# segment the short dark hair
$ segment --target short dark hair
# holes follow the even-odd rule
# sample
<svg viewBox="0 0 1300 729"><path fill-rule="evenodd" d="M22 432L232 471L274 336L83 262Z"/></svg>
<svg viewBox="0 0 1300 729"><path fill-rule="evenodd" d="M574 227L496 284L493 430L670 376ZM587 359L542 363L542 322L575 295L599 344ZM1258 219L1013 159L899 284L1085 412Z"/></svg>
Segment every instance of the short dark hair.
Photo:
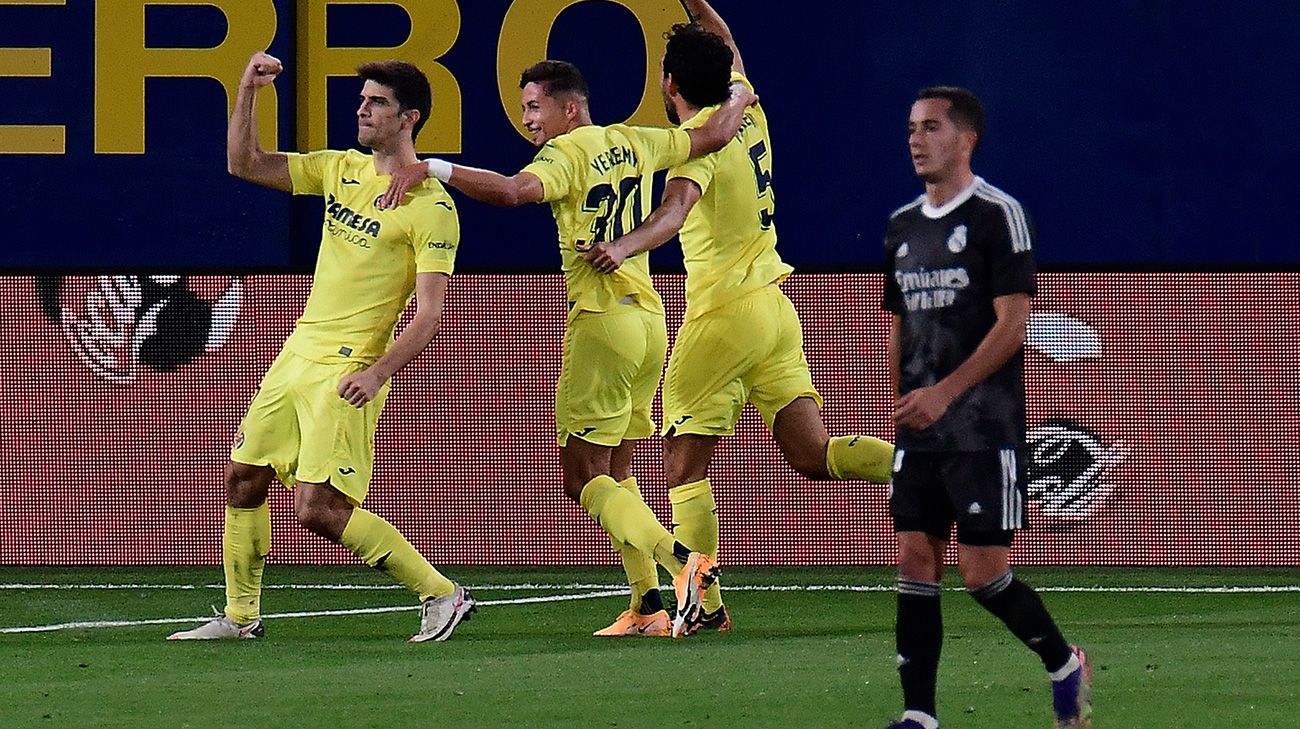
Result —
<svg viewBox="0 0 1300 729"><path fill-rule="evenodd" d="M667 44L663 61L664 76L671 74L681 96L694 107L706 107L725 102L730 95L730 82L734 53L722 37L706 30L696 23L681 23L673 26L666 36Z"/></svg>
<svg viewBox="0 0 1300 729"><path fill-rule="evenodd" d="M420 114L412 130L413 141L431 115L432 99L431 87L426 75L416 66L408 62L396 60L386 60L366 63L357 67L357 73L362 79L375 82L391 89L401 111L416 109Z"/></svg>
<svg viewBox="0 0 1300 729"><path fill-rule="evenodd" d="M974 131L976 135L976 141L972 152L977 149L983 138L986 118L984 106L975 94L968 89L957 87L938 86L923 88L918 92L917 100L934 99L943 99L951 102L947 117L959 127Z"/></svg>
<svg viewBox="0 0 1300 729"><path fill-rule="evenodd" d="M529 83L536 83L540 85L547 96L554 97L561 94L574 94L586 100L590 97L589 85L583 74L574 64L565 61L545 60L526 68L521 75L519 88L523 90Z"/></svg>

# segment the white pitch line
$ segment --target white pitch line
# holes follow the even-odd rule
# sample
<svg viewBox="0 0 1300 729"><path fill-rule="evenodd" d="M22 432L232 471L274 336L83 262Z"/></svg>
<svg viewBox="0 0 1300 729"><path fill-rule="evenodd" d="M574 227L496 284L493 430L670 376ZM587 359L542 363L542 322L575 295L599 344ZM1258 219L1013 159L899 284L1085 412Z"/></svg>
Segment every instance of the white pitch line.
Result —
<svg viewBox="0 0 1300 729"><path fill-rule="evenodd" d="M1060 586L1035 588L1040 592L1086 593L1255 594L1284 593L1300 593L1300 586L1292 585L1265 586L1177 587L1107 586ZM469 588L486 591L501 590L579 589L596 591L579 594L553 595L494 600L479 600L478 605L490 606L558 602L626 595L627 587L621 584L540 584L476 585ZM74 622L35 626L0 627L0 634L47 632L71 629L86 629L191 623L204 621L206 617L187 617L138 620ZM894 592L895 585L742 585L726 585L730 591L763 592ZM0 589L30 590L47 589L222 589L223 585L161 585L155 584L89 585L10 583L0 585ZM405 606L280 613L267 615L266 619L316 617L390 613L416 610L418 606ZM264 589L321 589L354 590L395 589L399 586L342 585L269 585ZM962 587L948 587L949 592L963 591ZM670 591L671 587L664 585L661 589Z"/></svg>
<svg viewBox="0 0 1300 729"><path fill-rule="evenodd" d="M169 584L119 583L91 584L56 583L0 583L0 590L123 590L146 589L179 590L224 589L224 584L212 583L199 585L191 584ZM615 589L621 585L585 583L539 583L520 583L514 584L479 585L464 585L469 589L516 591L553 590L560 589L594 590ZM301 584L270 584L261 586L263 590L307 590L311 589L335 591L406 590L404 586L397 584L376 585L356 584L327 584L305 583Z"/></svg>
<svg viewBox="0 0 1300 729"><path fill-rule="evenodd" d="M1039 592L1078 593L1162 593L1185 594L1259 594L1300 592L1300 585L1218 586L1038 586L1034 589ZM224 584L67 584L45 583L0 583L0 590L121 590L144 589L177 590L224 589ZM892 584L860 585L751 585L724 583L725 589L732 591L759 592L893 592L897 588ZM627 591L626 585L589 583L520 583L467 585L467 589L489 591L591 590ZM263 585L263 590L311 590L342 591L405 590L400 585L316 584ZM948 587L947 591L956 592L965 591L963 587ZM671 590L671 585L662 585L660 590Z"/></svg>
<svg viewBox="0 0 1300 729"><path fill-rule="evenodd" d="M37 626L21 626L0 628L0 634L51 632L73 629L89 629L194 623L209 620L213 616L199 617L167 618L136 620L70 622ZM393 607L362 608L338 610L289 612L264 615L265 619L279 619L410 612L418 610L420 605L406 605ZM499 600L477 600L477 605L492 606L571 601L622 595L626 593L626 588L616 590L606 590L582 594L539 596Z"/></svg>

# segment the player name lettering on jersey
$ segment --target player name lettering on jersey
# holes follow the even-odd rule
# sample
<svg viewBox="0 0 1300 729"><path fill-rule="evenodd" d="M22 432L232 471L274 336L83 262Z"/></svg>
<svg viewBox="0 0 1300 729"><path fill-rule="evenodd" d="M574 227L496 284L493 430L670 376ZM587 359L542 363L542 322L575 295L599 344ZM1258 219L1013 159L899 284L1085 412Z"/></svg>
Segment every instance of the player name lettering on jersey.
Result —
<svg viewBox="0 0 1300 729"><path fill-rule="evenodd" d="M616 166L621 165L638 166L638 158L636 153L632 148L625 146L615 146L591 159L591 167L599 174L606 174Z"/></svg>
<svg viewBox="0 0 1300 729"><path fill-rule="evenodd" d="M326 214L336 222L375 238L379 237L381 230L381 224L378 220L361 215L338 202L332 193L327 195Z"/></svg>
<svg viewBox="0 0 1300 729"><path fill-rule="evenodd" d="M741 125L734 137L736 139L742 139L746 131L751 128L756 126L757 122L754 116L751 112L746 112L743 117Z"/></svg>

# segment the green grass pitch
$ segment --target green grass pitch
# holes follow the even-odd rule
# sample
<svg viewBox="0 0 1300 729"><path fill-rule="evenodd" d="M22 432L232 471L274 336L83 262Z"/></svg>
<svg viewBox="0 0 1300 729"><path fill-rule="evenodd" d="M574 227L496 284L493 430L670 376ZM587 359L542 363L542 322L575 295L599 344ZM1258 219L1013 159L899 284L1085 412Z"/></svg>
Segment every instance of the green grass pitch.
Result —
<svg viewBox="0 0 1300 729"><path fill-rule="evenodd" d="M171 643L162 639L223 602L219 568L0 569L0 727L260 728L541 727L883 727L898 711L900 696L894 664L892 576L888 570L730 568L724 575L735 631L680 640L595 638L590 635L626 606L626 596L590 597L604 585L617 586L622 573L610 568L525 570L449 567L446 574L472 587L483 606L447 643L406 644L419 619L409 597L366 569L270 566L263 601L269 638L263 641ZM1300 596L1297 570L1023 569L1018 573L1038 588L1066 634L1094 656L1095 725L1098 729L1300 727ZM1035 657L958 589L944 593L946 638L940 671L939 713L945 729L1019 729L1051 726L1048 682ZM15 632L15 628L109 621L169 620L176 622ZM293 612L340 612L364 609L375 612L275 618ZM1184 591L1225 586L1251 588L1247 591ZM15 587L29 584L74 586L69 589ZM338 584L365 589L325 589L307 586ZM1055 591L1065 587L1098 587L1103 591Z"/></svg>

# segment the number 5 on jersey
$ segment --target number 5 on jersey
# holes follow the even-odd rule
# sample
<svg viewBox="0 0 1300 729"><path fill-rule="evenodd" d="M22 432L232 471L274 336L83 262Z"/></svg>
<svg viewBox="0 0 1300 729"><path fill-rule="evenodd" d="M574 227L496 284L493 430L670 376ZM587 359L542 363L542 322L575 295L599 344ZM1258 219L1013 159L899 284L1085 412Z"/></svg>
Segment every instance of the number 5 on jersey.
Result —
<svg viewBox="0 0 1300 729"><path fill-rule="evenodd" d="M763 169L762 161L767 158L768 154L765 140L761 140L749 149L749 155L754 167L757 189L757 196L761 200L766 196L766 205L759 210L760 225L763 230L768 230L772 227L774 218L774 192L771 188L772 175L769 163L767 171Z"/></svg>

